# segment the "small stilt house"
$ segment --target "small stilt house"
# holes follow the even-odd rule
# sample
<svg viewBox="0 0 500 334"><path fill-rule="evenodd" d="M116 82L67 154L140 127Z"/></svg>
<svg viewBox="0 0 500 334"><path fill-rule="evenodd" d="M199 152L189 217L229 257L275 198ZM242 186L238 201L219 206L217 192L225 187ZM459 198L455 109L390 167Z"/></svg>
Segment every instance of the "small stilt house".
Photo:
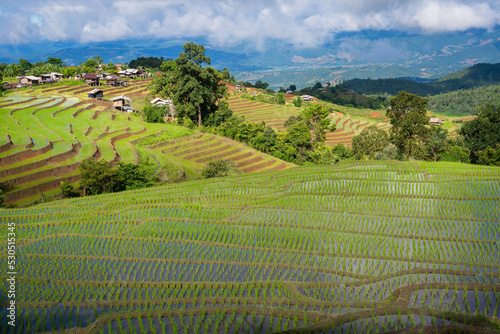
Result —
<svg viewBox="0 0 500 334"><path fill-rule="evenodd" d="M123 108L127 106L130 106L130 102L133 100L130 98L122 95L112 98L111 100L113 103L113 107L116 109L118 109L123 111Z"/></svg>
<svg viewBox="0 0 500 334"><path fill-rule="evenodd" d="M88 97L91 98L102 99L103 97L103 91L100 89L93 89L88 93Z"/></svg>
<svg viewBox="0 0 500 334"><path fill-rule="evenodd" d="M40 84L42 81L43 80L39 77L35 76L20 76L19 78L18 76L19 82L19 83L25 86L28 86Z"/></svg>
<svg viewBox="0 0 500 334"><path fill-rule="evenodd" d="M83 78L86 82L88 85L93 86L98 86L99 84L99 78L96 74L90 73L88 73L84 75Z"/></svg>

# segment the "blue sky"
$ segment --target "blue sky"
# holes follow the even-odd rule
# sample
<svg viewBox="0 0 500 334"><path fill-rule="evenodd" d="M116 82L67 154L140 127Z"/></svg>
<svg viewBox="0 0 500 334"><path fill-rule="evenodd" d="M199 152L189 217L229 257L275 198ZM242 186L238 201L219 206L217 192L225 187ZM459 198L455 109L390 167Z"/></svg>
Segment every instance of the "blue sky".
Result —
<svg viewBox="0 0 500 334"><path fill-rule="evenodd" d="M221 1L199 0L193 1L171 0L94 0L76 1L72 0L22 1L0 0L0 18L2 25L0 44L15 45L43 40L84 43L143 38L177 39L202 38L217 46L228 46L244 43L258 50L265 47L266 41L276 40L299 47L315 47L330 41L339 33L366 30L399 30L423 34L462 31L472 28L492 29L500 23L500 1L426 0L422 1L396 0L331 0L325 1L312 0L225 0Z"/></svg>

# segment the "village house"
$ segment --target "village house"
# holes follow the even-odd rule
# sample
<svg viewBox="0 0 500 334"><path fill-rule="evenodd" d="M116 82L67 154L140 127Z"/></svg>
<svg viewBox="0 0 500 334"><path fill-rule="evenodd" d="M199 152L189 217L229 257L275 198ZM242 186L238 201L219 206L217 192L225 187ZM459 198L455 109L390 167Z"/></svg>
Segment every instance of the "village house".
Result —
<svg viewBox="0 0 500 334"><path fill-rule="evenodd" d="M175 117L176 112L172 102L170 99L164 99L156 98L150 101L150 102L153 106L158 107L165 107L165 112L164 116L166 116L169 114L173 117Z"/></svg>
<svg viewBox="0 0 500 334"><path fill-rule="evenodd" d="M167 99L164 99L156 98L152 100L151 99L150 103L155 106L164 106L172 104L171 100Z"/></svg>
<svg viewBox="0 0 500 334"><path fill-rule="evenodd" d="M91 98L102 99L103 97L103 91L101 89L97 89L97 88L92 90L88 93L88 97Z"/></svg>
<svg viewBox="0 0 500 334"><path fill-rule="evenodd" d="M237 84L236 86L235 84L235 90L236 90L240 92L242 91L242 89L241 85Z"/></svg>
<svg viewBox="0 0 500 334"><path fill-rule="evenodd" d="M124 107L128 107L130 106L130 102L133 100L131 98L121 95L111 99L111 100L113 103L113 107L116 109L124 111Z"/></svg>
<svg viewBox="0 0 500 334"><path fill-rule="evenodd" d="M50 72L52 73L42 74L40 76L43 82L48 82L48 83L52 82L56 82L61 80L63 76L63 74L55 72Z"/></svg>
<svg viewBox="0 0 500 334"><path fill-rule="evenodd" d="M120 77L124 77L133 78L140 77L144 78L146 75L145 76L145 71L141 69L125 69L127 70L122 70L118 71L118 75L119 73Z"/></svg>
<svg viewBox="0 0 500 334"><path fill-rule="evenodd" d="M106 85L112 86L116 86L120 85L120 82L117 80L121 78L117 75L113 74L105 77L104 80L106 81Z"/></svg>
<svg viewBox="0 0 500 334"><path fill-rule="evenodd" d="M314 97L309 95L302 95L301 97L304 102L313 101L314 99Z"/></svg>
<svg viewBox="0 0 500 334"><path fill-rule="evenodd" d="M443 124L444 123L444 119L434 118L430 118L429 122L430 124L439 126Z"/></svg>
<svg viewBox="0 0 500 334"><path fill-rule="evenodd" d="M36 85L41 83L42 82L42 78L41 77L33 76L21 76L16 78L20 79L19 80L19 84L26 86Z"/></svg>
<svg viewBox="0 0 500 334"><path fill-rule="evenodd" d="M90 73L88 73L84 75L83 78L85 80L88 85L93 86L97 86L101 83L99 83L99 78L96 74Z"/></svg>

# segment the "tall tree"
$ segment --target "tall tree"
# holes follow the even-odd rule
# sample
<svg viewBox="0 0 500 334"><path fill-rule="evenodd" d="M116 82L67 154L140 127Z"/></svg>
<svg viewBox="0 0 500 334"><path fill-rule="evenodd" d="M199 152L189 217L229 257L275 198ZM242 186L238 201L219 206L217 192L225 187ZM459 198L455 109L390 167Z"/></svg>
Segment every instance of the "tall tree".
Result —
<svg viewBox="0 0 500 334"><path fill-rule="evenodd" d="M328 128L330 121L327 117L328 117L330 113L329 109L323 106L318 104L314 104L309 106L303 110L301 114L304 119L307 123L311 124L313 132L313 145L319 144L325 142L326 129ZM330 128L330 132L335 130L335 126L332 127L334 128Z"/></svg>
<svg viewBox="0 0 500 334"><path fill-rule="evenodd" d="M459 134L463 137L465 146L471 150L470 159L472 163L478 163L478 152L490 148L495 148L498 143L500 143L500 109L491 104L488 104L478 109L478 115L474 120L464 123L462 127L459 131Z"/></svg>
<svg viewBox="0 0 500 334"><path fill-rule="evenodd" d="M399 152L406 155L411 158L413 152L419 143L423 142L427 138L429 131L428 125L429 119L426 114L426 106L428 99L417 95L401 91L389 101L389 106L385 114L390 118L390 122L392 126L390 133L391 142L397 147Z"/></svg>
<svg viewBox="0 0 500 334"><path fill-rule="evenodd" d="M167 70L166 75L158 81L154 91L161 92L166 97L172 95L178 116L182 118L189 118L197 123L201 128L203 119L205 119L215 112L218 108L218 103L226 94L227 88L222 82L222 73L208 66L203 68L204 65L210 65L210 57L205 55L206 49L201 45L190 42L183 46L183 51L175 61L175 65L167 61L162 68Z"/></svg>
<svg viewBox="0 0 500 334"><path fill-rule="evenodd" d="M64 63L60 58L48 57L48 61L47 59L46 63L51 64L57 66L64 66Z"/></svg>

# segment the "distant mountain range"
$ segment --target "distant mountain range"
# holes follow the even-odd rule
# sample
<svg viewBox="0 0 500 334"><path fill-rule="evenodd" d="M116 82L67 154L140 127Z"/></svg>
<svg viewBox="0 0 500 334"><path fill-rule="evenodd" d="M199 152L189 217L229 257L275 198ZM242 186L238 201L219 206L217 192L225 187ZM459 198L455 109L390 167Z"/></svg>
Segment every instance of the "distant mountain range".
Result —
<svg viewBox="0 0 500 334"><path fill-rule="evenodd" d="M344 81L341 85L360 94L370 95L373 94L386 94L395 95L402 90L423 96L434 95L453 91L500 84L500 63L492 64L481 63L472 66L463 70L449 74L439 79L426 82L419 82L406 78L372 79L353 79Z"/></svg>
<svg viewBox="0 0 500 334"><path fill-rule="evenodd" d="M299 87L310 86L317 82L327 82L336 83L355 78L380 78L411 77L429 79L436 79L478 63L500 63L500 27L490 31L475 29L457 33L426 35L410 34L398 31L365 31L339 34L328 44L321 47L302 49L276 41L270 41L261 53L250 49L245 45L238 45L219 47L211 45L203 40L193 40L206 46L208 55L212 58L212 65L220 69L227 67L238 80L251 81L260 80L270 83L271 87L286 87L293 83ZM49 56L60 58L68 64L75 64L99 54L106 62L126 62L141 56L154 56L168 58L176 58L187 40L123 40L121 41L93 43L86 44L43 41L27 45L0 45L0 62L17 62L21 57L30 61L46 60Z"/></svg>

